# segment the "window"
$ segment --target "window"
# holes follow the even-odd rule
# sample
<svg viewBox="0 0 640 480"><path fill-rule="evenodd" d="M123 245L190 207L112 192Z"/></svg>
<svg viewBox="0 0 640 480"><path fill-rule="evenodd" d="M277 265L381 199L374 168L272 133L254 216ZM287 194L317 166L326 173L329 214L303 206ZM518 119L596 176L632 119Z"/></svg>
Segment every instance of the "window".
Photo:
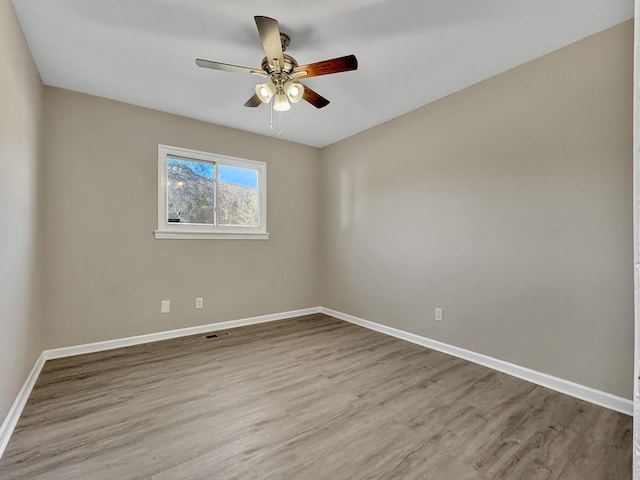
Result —
<svg viewBox="0 0 640 480"><path fill-rule="evenodd" d="M157 239L207 238L212 239L268 239L269 235L266 230L266 163L234 158L170 146L158 145L158 228L154 233Z"/></svg>

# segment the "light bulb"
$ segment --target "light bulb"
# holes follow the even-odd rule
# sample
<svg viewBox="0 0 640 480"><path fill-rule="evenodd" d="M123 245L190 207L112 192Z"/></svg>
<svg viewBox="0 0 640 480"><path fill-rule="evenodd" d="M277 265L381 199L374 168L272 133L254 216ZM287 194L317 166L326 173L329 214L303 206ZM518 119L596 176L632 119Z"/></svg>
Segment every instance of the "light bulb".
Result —
<svg viewBox="0 0 640 480"><path fill-rule="evenodd" d="M271 82L264 82L266 83L256 85L255 90L257 95L261 102L265 103L269 103L271 99L276 92L276 86Z"/></svg>
<svg viewBox="0 0 640 480"><path fill-rule="evenodd" d="M287 81L284 86L284 90L289 99L292 103L296 103L302 98L304 91L304 87L302 84L292 81Z"/></svg>
<svg viewBox="0 0 640 480"><path fill-rule="evenodd" d="M288 100L286 95L281 93L275 95L275 99L274 103L273 110L278 111L288 111L291 107Z"/></svg>

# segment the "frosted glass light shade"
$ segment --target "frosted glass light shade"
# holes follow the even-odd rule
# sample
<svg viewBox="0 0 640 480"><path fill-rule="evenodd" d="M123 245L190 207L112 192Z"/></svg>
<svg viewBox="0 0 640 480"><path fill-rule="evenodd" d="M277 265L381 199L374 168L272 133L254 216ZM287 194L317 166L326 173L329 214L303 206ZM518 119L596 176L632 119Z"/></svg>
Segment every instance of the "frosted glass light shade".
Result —
<svg viewBox="0 0 640 480"><path fill-rule="evenodd" d="M266 83L256 85L255 89L257 97L264 103L269 103L271 99L276 92L276 86L271 82L264 82Z"/></svg>
<svg viewBox="0 0 640 480"><path fill-rule="evenodd" d="M291 103L296 103L302 99L304 92L304 86L298 82L290 81L284 84L284 90L288 98Z"/></svg>
<svg viewBox="0 0 640 480"><path fill-rule="evenodd" d="M282 93L278 93L280 94L275 95L275 99L273 109L276 111L286 111L290 109L291 107L288 100L286 95Z"/></svg>

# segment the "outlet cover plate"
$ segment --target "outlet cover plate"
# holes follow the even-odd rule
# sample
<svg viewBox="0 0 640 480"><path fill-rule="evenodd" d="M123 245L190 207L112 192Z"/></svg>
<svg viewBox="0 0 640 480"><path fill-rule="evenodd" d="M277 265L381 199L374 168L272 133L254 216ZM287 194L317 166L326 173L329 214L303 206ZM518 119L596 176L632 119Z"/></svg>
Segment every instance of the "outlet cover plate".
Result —
<svg viewBox="0 0 640 480"><path fill-rule="evenodd" d="M164 300L162 301L161 302L161 313L169 313L170 311L170 301L168 300Z"/></svg>

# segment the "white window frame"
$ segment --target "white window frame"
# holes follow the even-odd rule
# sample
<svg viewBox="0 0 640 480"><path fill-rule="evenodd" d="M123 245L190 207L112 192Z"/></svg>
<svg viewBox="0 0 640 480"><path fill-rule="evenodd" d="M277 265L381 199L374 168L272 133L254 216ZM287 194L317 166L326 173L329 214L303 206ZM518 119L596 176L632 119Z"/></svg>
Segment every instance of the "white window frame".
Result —
<svg viewBox="0 0 640 480"><path fill-rule="evenodd" d="M252 239L265 240L269 238L266 228L267 223L266 192L266 163L252 160L243 159L183 148L158 144L158 226L154 233L155 239ZM260 225L256 227L250 226L224 226L172 223L167 220L167 156L173 156L227 166L258 170L258 192ZM215 183L218 190L218 173L216 168Z"/></svg>

